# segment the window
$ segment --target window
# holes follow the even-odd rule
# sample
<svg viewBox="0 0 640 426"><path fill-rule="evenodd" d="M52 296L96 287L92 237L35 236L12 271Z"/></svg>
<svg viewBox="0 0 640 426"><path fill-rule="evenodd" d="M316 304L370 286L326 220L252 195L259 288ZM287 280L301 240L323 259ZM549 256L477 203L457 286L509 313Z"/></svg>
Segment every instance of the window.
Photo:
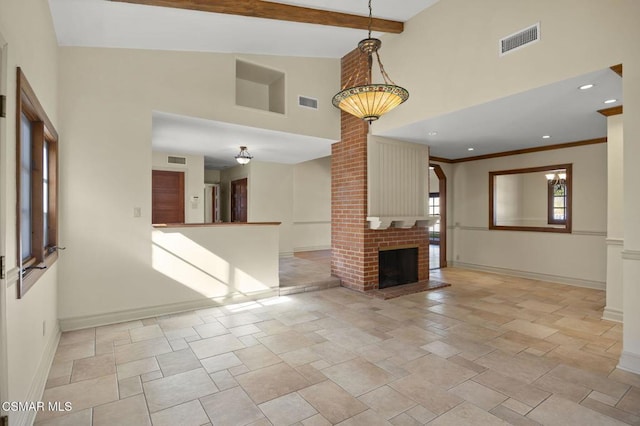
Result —
<svg viewBox="0 0 640 426"><path fill-rule="evenodd" d="M22 71L18 67L17 78L18 85L17 108L17 155L18 163L17 172L18 240L19 244L18 256L21 273L19 278L18 297L22 297L44 272L57 258L57 144L58 136Z"/></svg>
<svg viewBox="0 0 640 426"><path fill-rule="evenodd" d="M565 179L560 179L556 181L552 180L548 180L548 224L556 224L565 225L567 218L567 187Z"/></svg>
<svg viewBox="0 0 640 426"><path fill-rule="evenodd" d="M428 207L429 211L429 215L440 215L440 194L436 192L437 193L429 193L429 202ZM430 244L439 244L440 238L440 224L438 223L429 228L429 240Z"/></svg>

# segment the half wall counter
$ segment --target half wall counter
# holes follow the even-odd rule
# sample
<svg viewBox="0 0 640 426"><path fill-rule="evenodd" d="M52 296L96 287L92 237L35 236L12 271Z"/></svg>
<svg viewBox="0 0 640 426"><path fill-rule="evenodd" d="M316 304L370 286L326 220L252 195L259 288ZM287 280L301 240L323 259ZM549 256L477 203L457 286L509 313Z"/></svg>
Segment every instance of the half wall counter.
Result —
<svg viewBox="0 0 640 426"><path fill-rule="evenodd" d="M279 222L257 222L237 223L226 223L180 224L154 224L152 232L152 261L154 269L177 281L184 283L205 297L220 303L231 303L278 295L279 279Z"/></svg>

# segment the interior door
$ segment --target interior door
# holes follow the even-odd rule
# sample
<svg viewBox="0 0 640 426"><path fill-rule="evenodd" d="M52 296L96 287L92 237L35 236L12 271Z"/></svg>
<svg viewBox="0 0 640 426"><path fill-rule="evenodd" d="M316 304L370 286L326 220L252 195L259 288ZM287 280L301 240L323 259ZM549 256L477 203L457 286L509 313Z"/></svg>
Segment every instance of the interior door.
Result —
<svg viewBox="0 0 640 426"><path fill-rule="evenodd" d="M184 172L152 170L152 224L161 224L184 223L185 213L185 205Z"/></svg>
<svg viewBox="0 0 640 426"><path fill-rule="evenodd" d="M231 222L247 222L248 178L236 180L231 182Z"/></svg>

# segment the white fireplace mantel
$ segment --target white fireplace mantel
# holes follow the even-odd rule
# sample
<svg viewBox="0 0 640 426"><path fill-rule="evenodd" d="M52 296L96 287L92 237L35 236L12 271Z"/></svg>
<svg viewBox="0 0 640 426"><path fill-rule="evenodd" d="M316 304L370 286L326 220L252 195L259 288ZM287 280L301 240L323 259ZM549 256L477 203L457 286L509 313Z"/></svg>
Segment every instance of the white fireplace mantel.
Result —
<svg viewBox="0 0 640 426"><path fill-rule="evenodd" d="M415 226L420 227L429 227L437 224L440 220L440 215L434 215L430 216L377 216L367 217L366 219L369 223L369 229L382 230L387 229L390 227L405 229Z"/></svg>

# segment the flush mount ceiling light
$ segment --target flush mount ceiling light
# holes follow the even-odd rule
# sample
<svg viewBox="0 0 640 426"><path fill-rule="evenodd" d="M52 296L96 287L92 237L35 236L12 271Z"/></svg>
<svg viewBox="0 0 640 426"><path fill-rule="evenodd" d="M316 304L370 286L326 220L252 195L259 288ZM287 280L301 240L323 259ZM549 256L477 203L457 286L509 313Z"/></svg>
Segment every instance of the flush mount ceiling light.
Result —
<svg viewBox="0 0 640 426"><path fill-rule="evenodd" d="M428 132L428 135L430 136L434 136L438 134L439 133L435 131L432 131Z"/></svg>
<svg viewBox="0 0 640 426"><path fill-rule="evenodd" d="M581 90L587 90L594 87L594 84L586 84L581 86L578 88Z"/></svg>
<svg viewBox="0 0 640 426"><path fill-rule="evenodd" d="M474 148L472 147L467 148L468 151L474 151Z"/></svg>
<svg viewBox="0 0 640 426"><path fill-rule="evenodd" d="M548 139L552 136L548 135L543 135L542 138L544 139Z"/></svg>
<svg viewBox="0 0 640 426"><path fill-rule="evenodd" d="M371 37L372 13L371 0L368 1L369 12L368 37L359 42L360 55L356 74L351 75L340 92L333 97L332 102L335 107L364 120L370 123L407 100L409 96L408 90L396 85L387 74L380 58L378 51L381 46L381 40ZM383 84L371 84L373 58L374 53L384 81ZM367 73L364 84L351 86L352 82L358 84L363 60L367 60Z"/></svg>
<svg viewBox="0 0 640 426"><path fill-rule="evenodd" d="M609 99L604 101L605 104L609 104L617 102L617 99Z"/></svg>
<svg viewBox="0 0 640 426"><path fill-rule="evenodd" d="M234 157L239 164L244 165L249 163L253 157L250 154L247 150L247 146L240 146L240 152Z"/></svg>

